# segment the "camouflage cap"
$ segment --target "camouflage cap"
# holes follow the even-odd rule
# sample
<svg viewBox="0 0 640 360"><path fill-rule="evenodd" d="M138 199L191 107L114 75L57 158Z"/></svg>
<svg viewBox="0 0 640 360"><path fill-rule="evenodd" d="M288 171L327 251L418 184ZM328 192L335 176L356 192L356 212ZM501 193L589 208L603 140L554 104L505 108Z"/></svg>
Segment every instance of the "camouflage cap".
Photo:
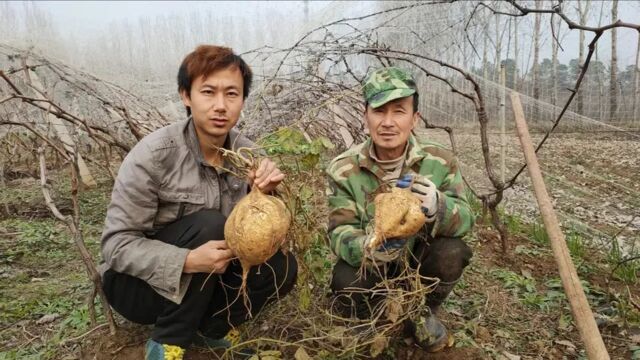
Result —
<svg viewBox="0 0 640 360"><path fill-rule="evenodd" d="M394 67L383 67L368 74L363 83L363 93L365 100L373 109L383 105L389 101L413 95L417 90L416 84L410 72L400 68Z"/></svg>

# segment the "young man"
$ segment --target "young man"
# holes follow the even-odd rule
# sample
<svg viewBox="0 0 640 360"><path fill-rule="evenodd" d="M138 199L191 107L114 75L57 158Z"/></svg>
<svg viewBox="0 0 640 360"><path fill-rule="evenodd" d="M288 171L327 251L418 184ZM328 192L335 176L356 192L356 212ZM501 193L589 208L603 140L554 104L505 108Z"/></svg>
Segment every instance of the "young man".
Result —
<svg viewBox="0 0 640 360"><path fill-rule="evenodd" d="M447 330L435 315L439 307L453 288L472 256L471 250L460 238L472 228L473 217L464 195L464 187L457 160L453 154L441 146L414 136L412 131L419 120L417 87L411 74L401 68L387 67L370 73L364 81L363 88L366 109L364 115L370 138L335 158L328 168L330 190L329 203L330 212L328 228L332 249L339 259L334 267L331 288L336 296L338 308L346 317L353 314L361 318L370 317L370 309L383 299L370 293L351 291L347 288L371 289L385 277L392 278L397 271L396 264L404 258L414 267L420 266L420 275L440 279L439 285L425 299L427 307L421 316L406 324L406 329L418 345L429 351L438 351L450 344ZM406 239L388 239L382 247L372 252L364 250L373 237L372 231L375 208L372 199L382 183L395 183L400 187L411 187L412 193L422 202L422 209L427 217L427 224L416 236ZM364 261L369 272L360 277L359 269Z"/></svg>
<svg viewBox="0 0 640 360"><path fill-rule="evenodd" d="M242 300L236 301L241 280L241 267L224 240L224 223L235 204L248 193L251 184L266 193L274 190L285 177L271 160L265 158L254 173L249 174L249 182L234 175L233 167L223 157L220 148L231 149L256 146L234 129L251 86L252 74L248 65L229 48L202 45L186 56L178 72L178 90L189 115L188 119L162 128L143 138L124 159L115 182L101 242L103 287L109 302L116 311L133 322L154 325L150 340L145 344L146 359L182 359L185 349L195 341L210 345L230 345L226 334L250 316ZM293 256L278 252L266 263L275 271L260 271L255 267L250 273L247 286L253 316L266 304L288 293L296 282L297 264Z"/></svg>

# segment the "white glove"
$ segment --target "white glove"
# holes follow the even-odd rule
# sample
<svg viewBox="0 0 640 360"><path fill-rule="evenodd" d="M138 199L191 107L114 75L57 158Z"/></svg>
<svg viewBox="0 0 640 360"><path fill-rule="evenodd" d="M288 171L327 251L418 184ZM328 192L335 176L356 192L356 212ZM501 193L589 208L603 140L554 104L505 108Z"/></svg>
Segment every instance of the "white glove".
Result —
<svg viewBox="0 0 640 360"><path fill-rule="evenodd" d="M425 177L417 175L406 174L396 182L396 187L402 188L406 188L410 187L413 194L420 199L423 212L427 218L427 222L432 222L435 220L435 216L438 211L439 201L439 192L435 184Z"/></svg>

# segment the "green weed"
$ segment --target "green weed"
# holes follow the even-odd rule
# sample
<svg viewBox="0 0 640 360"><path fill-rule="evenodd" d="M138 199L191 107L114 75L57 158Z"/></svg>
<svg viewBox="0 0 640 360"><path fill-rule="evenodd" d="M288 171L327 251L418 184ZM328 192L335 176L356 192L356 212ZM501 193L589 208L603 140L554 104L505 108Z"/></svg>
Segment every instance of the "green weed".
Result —
<svg viewBox="0 0 640 360"><path fill-rule="evenodd" d="M512 271L504 269L497 269L492 271L492 275L503 282L503 286L507 289L511 289L513 294L525 305L547 312L559 304L565 297L560 284L554 280L546 282L547 291L540 293L537 289L536 280L529 275L519 275ZM556 287L560 285L560 290Z"/></svg>
<svg viewBox="0 0 640 360"><path fill-rule="evenodd" d="M469 189L465 187L465 196L469 205L471 209L474 214L481 214L483 206L482 203L479 198L475 196L473 192Z"/></svg>
<svg viewBox="0 0 640 360"><path fill-rule="evenodd" d="M518 254L526 255L534 257L541 255L544 252L540 249L535 247L534 248L523 245L517 245L514 250L515 253Z"/></svg>
<svg viewBox="0 0 640 360"><path fill-rule="evenodd" d="M574 261L577 261L583 259L586 253L586 246L584 241L581 235L577 233L573 232L569 232L565 237L567 246Z"/></svg>
<svg viewBox="0 0 640 360"><path fill-rule="evenodd" d="M531 237L534 243L538 244L539 245L545 245L545 246L550 244L550 240L545 228L543 224L536 222L531 225Z"/></svg>
<svg viewBox="0 0 640 360"><path fill-rule="evenodd" d="M506 214L506 213L502 216L505 220L506 226L509 233L510 234L521 234L524 232L522 219L516 215L512 214Z"/></svg>
<svg viewBox="0 0 640 360"><path fill-rule="evenodd" d="M516 290L516 293L521 291L529 293L536 291L536 284L535 279L517 274L512 271L504 269L496 269L491 272L493 276L503 282L503 286L507 289L512 289Z"/></svg>
<svg viewBox="0 0 640 360"><path fill-rule="evenodd" d="M628 284L635 284L638 280L638 274L640 271L640 258L638 253L632 250L626 255L622 250L618 241L614 240L607 255L607 261L611 269L611 272L614 277Z"/></svg>
<svg viewBox="0 0 640 360"><path fill-rule="evenodd" d="M309 170L315 168L320 162L322 154L327 150L335 149L335 145L326 137L320 137L312 141L308 141L302 132L293 128L287 127L283 127L265 137L260 141L260 145L265 149L268 155L273 156L295 156L295 160L291 162L286 161L282 162L285 167L294 168L299 171Z"/></svg>

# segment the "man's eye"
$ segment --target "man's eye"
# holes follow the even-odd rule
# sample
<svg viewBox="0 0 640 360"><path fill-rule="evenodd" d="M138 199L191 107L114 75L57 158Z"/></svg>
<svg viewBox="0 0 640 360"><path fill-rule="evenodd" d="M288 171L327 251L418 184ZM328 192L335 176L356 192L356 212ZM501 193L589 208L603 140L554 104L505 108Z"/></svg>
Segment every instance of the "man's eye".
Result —
<svg viewBox="0 0 640 360"><path fill-rule="evenodd" d="M227 95L231 97L235 97L239 95L238 94L237 92L229 92Z"/></svg>
<svg viewBox="0 0 640 360"><path fill-rule="evenodd" d="M213 94L213 91L211 90L203 90L202 93L206 95L210 95Z"/></svg>

